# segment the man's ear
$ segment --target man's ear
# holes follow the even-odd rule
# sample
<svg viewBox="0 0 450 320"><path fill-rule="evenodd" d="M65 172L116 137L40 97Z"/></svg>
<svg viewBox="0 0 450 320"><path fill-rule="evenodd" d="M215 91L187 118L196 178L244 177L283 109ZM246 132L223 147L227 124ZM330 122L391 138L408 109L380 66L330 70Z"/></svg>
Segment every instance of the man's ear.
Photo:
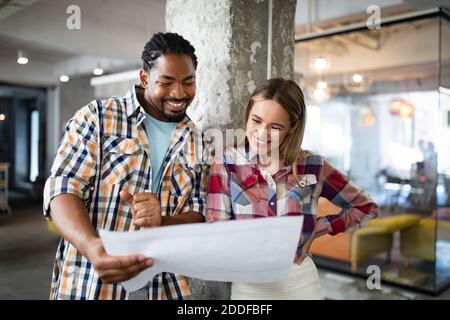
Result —
<svg viewBox="0 0 450 320"><path fill-rule="evenodd" d="M140 83L143 88L147 88L148 86L148 81L149 79L148 74L144 69L140 69L139 73Z"/></svg>

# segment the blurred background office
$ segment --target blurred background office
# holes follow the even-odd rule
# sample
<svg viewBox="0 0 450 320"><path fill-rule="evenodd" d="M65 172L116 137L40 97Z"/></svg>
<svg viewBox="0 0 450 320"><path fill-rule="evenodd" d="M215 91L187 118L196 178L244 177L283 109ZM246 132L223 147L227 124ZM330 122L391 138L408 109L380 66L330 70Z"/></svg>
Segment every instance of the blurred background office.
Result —
<svg viewBox="0 0 450 320"><path fill-rule="evenodd" d="M280 75L294 79L304 89L309 117L303 147L325 155L328 160L371 194L381 206L381 218L358 231L318 239L313 243L312 253L319 268L324 295L329 299L449 299L450 269L450 90L450 0L338 0L271 0L249 1L221 0L135 0L131 1L109 0L0 0L0 299L44 299L48 297L52 264L59 236L56 230L42 216L42 190L65 126L76 110L94 99L123 95L138 79L142 49L153 33L164 31L179 32L193 43L199 57L197 97L188 113L200 127L236 128L242 115L244 102L256 84L268 76ZM366 287L367 268L373 264L381 268L382 290L371 290ZM197 297L211 298L224 297L228 293L205 290L196 283L194 290ZM319 214L337 213L337 209L321 198Z"/></svg>

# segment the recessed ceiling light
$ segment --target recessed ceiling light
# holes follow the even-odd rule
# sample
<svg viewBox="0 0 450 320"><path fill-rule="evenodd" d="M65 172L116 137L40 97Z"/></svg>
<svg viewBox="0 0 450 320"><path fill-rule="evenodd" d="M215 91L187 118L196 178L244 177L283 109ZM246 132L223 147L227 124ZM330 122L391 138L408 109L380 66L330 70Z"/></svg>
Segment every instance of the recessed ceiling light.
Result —
<svg viewBox="0 0 450 320"><path fill-rule="evenodd" d="M317 72L321 72L325 70L329 67L329 63L326 58L320 57L319 57L314 60L314 66Z"/></svg>
<svg viewBox="0 0 450 320"><path fill-rule="evenodd" d="M316 88L322 89L322 90L327 88L328 86L326 82L322 80L320 81L318 81L316 85L318 87Z"/></svg>
<svg viewBox="0 0 450 320"><path fill-rule="evenodd" d="M61 83L62 81L63 83L68 82L70 78L69 77L68 75L61 75L59 79Z"/></svg>
<svg viewBox="0 0 450 320"><path fill-rule="evenodd" d="M317 88L313 90L313 96L316 101L323 101L328 100L329 96L330 96L329 92L323 89Z"/></svg>
<svg viewBox="0 0 450 320"><path fill-rule="evenodd" d="M98 67L94 69L93 72L94 75L99 76L103 74L104 72L104 70L102 68Z"/></svg>
<svg viewBox="0 0 450 320"><path fill-rule="evenodd" d="M357 73L353 75L352 78L353 82L357 83L361 83L363 80L364 79L362 75Z"/></svg>
<svg viewBox="0 0 450 320"><path fill-rule="evenodd" d="M26 56L24 52L21 50L19 50L18 55L17 63L23 65L28 63L29 61L29 60Z"/></svg>

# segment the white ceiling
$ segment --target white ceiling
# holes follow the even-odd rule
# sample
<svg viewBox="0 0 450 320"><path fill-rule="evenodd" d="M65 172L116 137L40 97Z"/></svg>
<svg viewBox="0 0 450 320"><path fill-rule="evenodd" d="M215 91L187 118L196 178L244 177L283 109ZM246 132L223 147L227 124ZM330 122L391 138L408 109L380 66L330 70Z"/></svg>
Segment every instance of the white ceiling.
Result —
<svg viewBox="0 0 450 320"><path fill-rule="evenodd" d="M144 45L154 33L165 30L165 0L136 0L130 1L114 0L0 0L0 81L10 81L13 77L15 83L23 77L19 74L23 73L24 83L30 83L26 70L40 72L43 85L58 81L57 73L62 70L73 75L88 73L92 67L90 60L95 65L97 59L101 59L106 71L108 66L115 70L133 67L140 63L140 56ZM66 12L68 6L73 4L80 6L81 16L81 30L69 30L65 24L69 16ZM16 64L17 54L19 49L26 51L30 61L28 65L17 67L9 64ZM30 67L34 61L47 68L43 70ZM5 71L20 73L14 75L6 75Z"/></svg>
<svg viewBox="0 0 450 320"><path fill-rule="evenodd" d="M318 24L323 24L327 22L335 22L339 20L349 20L362 15L366 17L370 14L366 12L370 6L380 6L382 19L392 12L405 10L413 11L430 9L438 7L443 7L450 8L450 0L338 0L297 0L296 17L296 27ZM368 11L372 13L374 11Z"/></svg>
<svg viewBox="0 0 450 320"><path fill-rule="evenodd" d="M366 13L367 8L372 5L376 5L382 8L392 6L401 5L405 2L401 0L356 0L297 0L296 17L295 15L296 23L296 27L310 23L312 24L325 21L332 21L338 18L349 16L361 13Z"/></svg>
<svg viewBox="0 0 450 320"><path fill-rule="evenodd" d="M99 60L107 73L136 68L140 63L140 56L144 45L154 32L165 31L165 0L135 0L131 1L117 0L0 0L0 81L38 85L46 85L58 83L59 74L66 73L72 76L89 74ZM347 16L360 12L364 12L368 5L372 4L373 0L338 0L297 0L296 25L336 19L343 16ZM432 6L448 4L450 0L378 0L374 2L383 7L398 5L402 3L414 7L419 7L427 3ZM70 30L65 26L69 16L66 12L68 5L79 5L81 12L81 30ZM16 62L18 49L27 51L30 62L24 66L18 66Z"/></svg>

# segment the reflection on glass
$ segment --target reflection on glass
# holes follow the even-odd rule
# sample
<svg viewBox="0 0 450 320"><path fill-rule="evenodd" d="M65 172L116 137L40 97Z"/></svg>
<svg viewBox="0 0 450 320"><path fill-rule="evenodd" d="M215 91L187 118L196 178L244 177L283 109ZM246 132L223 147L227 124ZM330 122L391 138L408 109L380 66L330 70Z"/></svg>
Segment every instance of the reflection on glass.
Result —
<svg viewBox="0 0 450 320"><path fill-rule="evenodd" d="M437 198L436 223L436 275L435 284L436 290L441 290L450 284L450 185L450 44L448 40L450 37L450 25L448 21L441 19L440 26L440 69L439 86L438 90L439 94L439 112L438 133L436 139L438 154L437 164L438 168Z"/></svg>
<svg viewBox="0 0 450 320"><path fill-rule="evenodd" d="M30 128L31 133L30 138L31 138L30 147L30 174L29 178L31 182L35 182L38 175L39 167L39 156L38 152L39 142L39 111L35 110L31 112L31 130Z"/></svg>
<svg viewBox="0 0 450 320"><path fill-rule="evenodd" d="M312 245L312 253L320 266L366 275L367 266L375 264L381 267L383 280L435 293L450 280L450 201L448 196L450 188L450 89L445 94L438 86L450 88L450 45L440 46L444 35L450 38L448 22L442 18L436 17L382 27L380 30L366 30L300 42L296 44L295 70L300 76L307 100L308 118L303 147L322 154L372 196L381 207L380 218L354 232L318 238ZM340 211L321 198L318 211L320 215L332 214ZM326 57L329 68L323 68L319 71L309 62L311 57ZM365 45L357 39L374 40L374 47ZM316 93L317 89L328 90L326 99ZM442 72L443 62L438 58L445 59L447 73ZM438 218L445 213L445 218Z"/></svg>

